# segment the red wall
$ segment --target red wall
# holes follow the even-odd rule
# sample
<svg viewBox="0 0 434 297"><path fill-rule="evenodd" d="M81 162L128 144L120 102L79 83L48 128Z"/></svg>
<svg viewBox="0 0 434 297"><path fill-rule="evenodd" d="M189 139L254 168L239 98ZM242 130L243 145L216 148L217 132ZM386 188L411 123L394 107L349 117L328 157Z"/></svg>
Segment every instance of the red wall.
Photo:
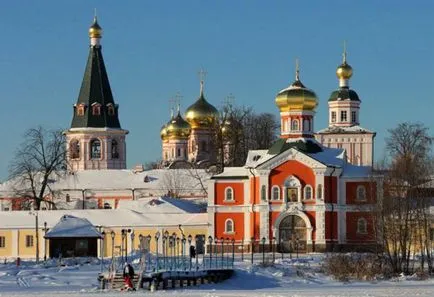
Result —
<svg viewBox="0 0 434 297"><path fill-rule="evenodd" d="M244 234L244 214L242 213L216 213L215 216L215 235L219 238L223 237L231 239L240 240L243 238ZM228 219L232 219L234 223L234 234L224 234L225 226L225 221Z"/></svg>
<svg viewBox="0 0 434 297"><path fill-rule="evenodd" d="M312 192L313 197L316 197L315 180L315 176L313 170L307 166L295 160L290 160L275 168L271 171L269 179L269 197L271 197L271 190L273 185L277 185L281 187L289 176L292 175L299 179L303 188L307 184L311 185L313 189L313 194ZM281 197L283 197L282 194L281 192Z"/></svg>
<svg viewBox="0 0 434 297"><path fill-rule="evenodd" d="M215 204L218 205L242 205L244 202L244 184L241 182L235 183L237 182L230 182L226 183L215 183ZM226 202L224 201L225 197L225 189L228 187L232 187L235 201L233 202Z"/></svg>
<svg viewBox="0 0 434 297"><path fill-rule="evenodd" d="M374 182L346 182L346 203L349 204L366 204L375 203L376 201L376 183ZM357 201L357 188L359 185L363 185L365 187L366 191L366 196L367 200L365 201Z"/></svg>
<svg viewBox="0 0 434 297"><path fill-rule="evenodd" d="M324 199L325 203L337 203L337 177L333 176L332 177L328 176L325 176L324 179ZM330 194L330 190L331 192L331 197Z"/></svg>
<svg viewBox="0 0 434 297"><path fill-rule="evenodd" d="M366 212L346 212L346 226L347 232L346 236L348 242L358 242L375 241L375 235L374 222L373 218L372 213ZM364 217L367 221L367 234L357 234L357 223L358 219Z"/></svg>
<svg viewBox="0 0 434 297"><path fill-rule="evenodd" d="M337 224L337 213L335 212L326 212L325 215L325 234L326 240L335 239L336 241L338 237L337 234L337 229L338 231ZM330 225L333 224L333 226ZM332 231L333 229L333 233Z"/></svg>

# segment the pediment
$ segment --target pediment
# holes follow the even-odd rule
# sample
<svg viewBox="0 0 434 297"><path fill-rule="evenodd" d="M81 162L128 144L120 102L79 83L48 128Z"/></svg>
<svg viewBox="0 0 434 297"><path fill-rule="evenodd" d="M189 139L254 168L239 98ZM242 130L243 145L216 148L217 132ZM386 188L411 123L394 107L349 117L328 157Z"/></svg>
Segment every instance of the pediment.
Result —
<svg viewBox="0 0 434 297"><path fill-rule="evenodd" d="M258 170L272 170L288 161L293 160L297 161L313 169L326 169L327 166L311 157L293 148L291 148L268 160L256 168Z"/></svg>

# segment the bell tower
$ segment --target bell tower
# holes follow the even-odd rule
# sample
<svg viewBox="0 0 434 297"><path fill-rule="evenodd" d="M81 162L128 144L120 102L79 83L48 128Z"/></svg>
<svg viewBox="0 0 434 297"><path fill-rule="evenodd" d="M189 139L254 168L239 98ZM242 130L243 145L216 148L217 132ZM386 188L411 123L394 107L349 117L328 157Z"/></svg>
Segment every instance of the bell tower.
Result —
<svg viewBox="0 0 434 297"><path fill-rule="evenodd" d="M102 54L101 40L102 36L102 29L99 25L95 14L93 22L89 30L90 46L88 59L77 102L73 107L73 117L70 129L65 132L67 144L67 157L68 169L72 171L81 170L104 169L126 169L126 144L125 139L128 131L121 128L118 115L118 106L114 101Z"/></svg>
<svg viewBox="0 0 434 297"><path fill-rule="evenodd" d="M343 58L342 62L337 68L336 73L339 83L339 88L332 92L328 101L329 111L329 122L328 127L322 130L318 131L315 135L316 140L325 146L336 148L341 148L346 149L347 161L355 165L369 166L373 166L373 158L374 138L376 133L361 127L359 118L361 101L357 93L349 85L349 81L353 74L353 68L347 62L347 53L345 43L344 45Z"/></svg>

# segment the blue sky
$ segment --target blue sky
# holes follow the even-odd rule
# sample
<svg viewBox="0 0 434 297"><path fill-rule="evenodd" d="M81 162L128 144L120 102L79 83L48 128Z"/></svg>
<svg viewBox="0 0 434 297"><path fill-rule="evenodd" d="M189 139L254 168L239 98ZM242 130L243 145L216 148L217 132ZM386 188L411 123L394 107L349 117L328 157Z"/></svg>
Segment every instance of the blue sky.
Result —
<svg viewBox="0 0 434 297"><path fill-rule="evenodd" d="M431 128L434 124L433 107L434 77L434 2L428 1L259 1L62 1L29 1L0 1L0 132L2 136L0 155L0 181L8 177L7 167L26 129L39 125L51 128L69 128L72 115L72 106L77 98L88 53L88 28L92 20L94 7L98 10L99 21L104 30L103 52L115 100L120 106L120 118L122 127L130 131L127 140L128 167L157 159L161 156L160 127L169 119L169 98L180 92L182 96L182 110L195 101L199 93L198 70L203 67L208 72L205 88L206 98L218 107L229 93L234 94L236 104L253 106L256 111L278 113L274 100L275 94L294 80L294 58L300 58L302 82L316 92L320 101L315 120L316 130L327 126L327 98L337 86L335 70L341 59L343 39L348 41L348 60L355 70L350 86L357 91L362 101L360 117L362 126L377 132L375 151L377 159L383 154L384 140L388 129L403 121L421 121Z"/></svg>

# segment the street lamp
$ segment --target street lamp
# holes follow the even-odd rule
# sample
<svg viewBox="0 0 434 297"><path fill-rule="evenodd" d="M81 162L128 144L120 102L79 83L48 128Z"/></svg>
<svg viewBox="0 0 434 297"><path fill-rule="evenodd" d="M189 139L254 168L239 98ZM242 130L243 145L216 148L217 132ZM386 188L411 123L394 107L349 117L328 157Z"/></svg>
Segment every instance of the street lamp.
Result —
<svg viewBox="0 0 434 297"><path fill-rule="evenodd" d="M115 232L112 230L110 233L112 245L111 247L112 255L112 270L114 270L114 244L115 236Z"/></svg>
<svg viewBox="0 0 434 297"><path fill-rule="evenodd" d="M233 237L232 242L232 268L234 265L234 252L235 248L234 243L235 245L235 240Z"/></svg>
<svg viewBox="0 0 434 297"><path fill-rule="evenodd" d="M253 236L251 239L251 264L253 264L254 257L253 253L254 253L253 249L254 251L254 242L255 238Z"/></svg>
<svg viewBox="0 0 434 297"><path fill-rule="evenodd" d="M101 260L100 271L102 274L103 270L104 253L104 246L105 234L106 234L104 230L101 234L101 249L100 247Z"/></svg>
<svg viewBox="0 0 434 297"><path fill-rule="evenodd" d="M46 261L47 257L47 243L46 234L48 230L47 226L47 222L44 222L44 230L43 228L44 234L44 262Z"/></svg>
<svg viewBox="0 0 434 297"><path fill-rule="evenodd" d="M264 266L265 262L265 243L266 239L264 236L261 241L262 241L262 251L263 257L262 256L263 260L262 258L263 261L262 262Z"/></svg>
<svg viewBox="0 0 434 297"><path fill-rule="evenodd" d="M189 252L189 271L191 271L192 261L192 255L191 251L192 252L191 248L192 236L190 233L188 236Z"/></svg>
<svg viewBox="0 0 434 297"><path fill-rule="evenodd" d="M182 250L182 264L183 270L187 270L185 268L185 257L186 253L185 248L186 239L184 235L182 235L182 248L181 246Z"/></svg>
<svg viewBox="0 0 434 297"><path fill-rule="evenodd" d="M38 221L38 212L36 211L32 211L28 214L35 216L35 230L36 248L36 263L39 263L39 235L38 228L39 230Z"/></svg>
<svg viewBox="0 0 434 297"><path fill-rule="evenodd" d="M158 247L160 235L160 233L158 230L157 232L154 237L155 237L156 243L156 269L157 273L159 269L159 264L158 251Z"/></svg>
<svg viewBox="0 0 434 297"><path fill-rule="evenodd" d="M135 244L134 246L135 240L135 233L133 230L130 235L131 239L131 248L133 252L135 249Z"/></svg>
<svg viewBox="0 0 434 297"><path fill-rule="evenodd" d="M177 257L176 265L176 269L178 269L179 265L179 251L180 241L180 237L177 236L176 239L176 259Z"/></svg>
<svg viewBox="0 0 434 297"><path fill-rule="evenodd" d="M148 257L149 267L151 267L151 253L150 249L151 251L150 246L151 240L152 238L150 234L149 233L146 237L148 252Z"/></svg>
<svg viewBox="0 0 434 297"><path fill-rule="evenodd" d="M221 264L221 268L223 268L224 258L224 239L225 238L221 237L221 261L222 259Z"/></svg>
<svg viewBox="0 0 434 297"><path fill-rule="evenodd" d="M209 247L210 262L209 267L211 270L212 262L212 246L213 240L211 236L209 236L208 238L210 249Z"/></svg>
<svg viewBox="0 0 434 297"><path fill-rule="evenodd" d="M197 271L199 267L198 266L198 256L199 258L198 249L198 243L199 237L197 234L195 237L195 253L196 271ZM203 256L203 263L204 261L204 254Z"/></svg>
<svg viewBox="0 0 434 297"><path fill-rule="evenodd" d="M218 266L218 256L217 251L218 253L217 248L218 238L216 237L214 238L214 242L215 260L216 263L215 268L219 267Z"/></svg>
<svg viewBox="0 0 434 297"><path fill-rule="evenodd" d="M296 248L296 254L298 260L298 252L299 242L299 238L297 235L295 240Z"/></svg>

